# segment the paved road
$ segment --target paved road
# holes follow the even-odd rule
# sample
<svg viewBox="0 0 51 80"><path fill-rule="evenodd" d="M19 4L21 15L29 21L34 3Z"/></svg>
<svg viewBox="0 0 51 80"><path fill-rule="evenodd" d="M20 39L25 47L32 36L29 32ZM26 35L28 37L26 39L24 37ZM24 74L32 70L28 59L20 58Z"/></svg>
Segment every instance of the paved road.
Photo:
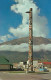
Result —
<svg viewBox="0 0 51 80"><path fill-rule="evenodd" d="M23 74L19 73L9 73L5 72L7 73L3 72L0 72L0 80L51 80L51 73L45 74L29 74L21 73Z"/></svg>

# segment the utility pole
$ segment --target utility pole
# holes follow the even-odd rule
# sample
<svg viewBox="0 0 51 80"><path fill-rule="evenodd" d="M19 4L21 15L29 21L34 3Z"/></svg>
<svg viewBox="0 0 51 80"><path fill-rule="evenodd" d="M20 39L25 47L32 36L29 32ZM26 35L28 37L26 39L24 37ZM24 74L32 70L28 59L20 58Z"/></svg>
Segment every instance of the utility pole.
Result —
<svg viewBox="0 0 51 80"><path fill-rule="evenodd" d="M32 22L32 8L29 8L31 9L27 12L25 13L29 13L29 48L28 59L29 65L28 63L29 67L29 68L32 72L33 70L33 35Z"/></svg>

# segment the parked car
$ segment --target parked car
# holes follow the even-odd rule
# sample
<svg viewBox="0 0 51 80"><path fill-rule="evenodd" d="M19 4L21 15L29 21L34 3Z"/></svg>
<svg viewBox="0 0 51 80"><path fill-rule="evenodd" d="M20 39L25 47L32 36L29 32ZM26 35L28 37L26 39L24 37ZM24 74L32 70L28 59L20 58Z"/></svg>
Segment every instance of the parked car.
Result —
<svg viewBox="0 0 51 80"><path fill-rule="evenodd" d="M44 67L44 72L49 72L49 70L45 68Z"/></svg>

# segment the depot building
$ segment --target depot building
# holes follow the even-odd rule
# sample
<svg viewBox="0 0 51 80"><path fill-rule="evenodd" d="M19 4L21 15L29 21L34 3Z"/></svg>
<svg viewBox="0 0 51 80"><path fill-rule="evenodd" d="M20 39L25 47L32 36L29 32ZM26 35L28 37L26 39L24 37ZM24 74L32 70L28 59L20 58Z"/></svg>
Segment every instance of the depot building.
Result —
<svg viewBox="0 0 51 80"><path fill-rule="evenodd" d="M9 60L3 57L0 57L0 71L5 70L12 70L13 69L13 65L9 62Z"/></svg>

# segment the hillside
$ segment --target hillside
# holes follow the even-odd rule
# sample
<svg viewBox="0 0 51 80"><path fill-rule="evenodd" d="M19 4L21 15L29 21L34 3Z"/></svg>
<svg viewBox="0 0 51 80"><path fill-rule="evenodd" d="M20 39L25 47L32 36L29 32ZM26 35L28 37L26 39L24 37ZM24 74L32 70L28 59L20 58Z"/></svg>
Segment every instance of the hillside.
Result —
<svg viewBox="0 0 51 80"><path fill-rule="evenodd" d="M27 61L28 59L28 52L24 52L12 51L0 51L0 56L5 56L8 60L9 58L10 62L14 62ZM40 60L38 59L45 60L51 61L51 51L46 51L40 50L42 51L34 52L33 55L33 59L36 60ZM0 47L2 45L11 45L9 44L14 45L24 43L28 43L29 40L28 37L24 37L26 38L22 38L9 41L8 42L0 43ZM51 44L51 39L47 39L42 37L33 37L33 43L34 45L47 44Z"/></svg>

